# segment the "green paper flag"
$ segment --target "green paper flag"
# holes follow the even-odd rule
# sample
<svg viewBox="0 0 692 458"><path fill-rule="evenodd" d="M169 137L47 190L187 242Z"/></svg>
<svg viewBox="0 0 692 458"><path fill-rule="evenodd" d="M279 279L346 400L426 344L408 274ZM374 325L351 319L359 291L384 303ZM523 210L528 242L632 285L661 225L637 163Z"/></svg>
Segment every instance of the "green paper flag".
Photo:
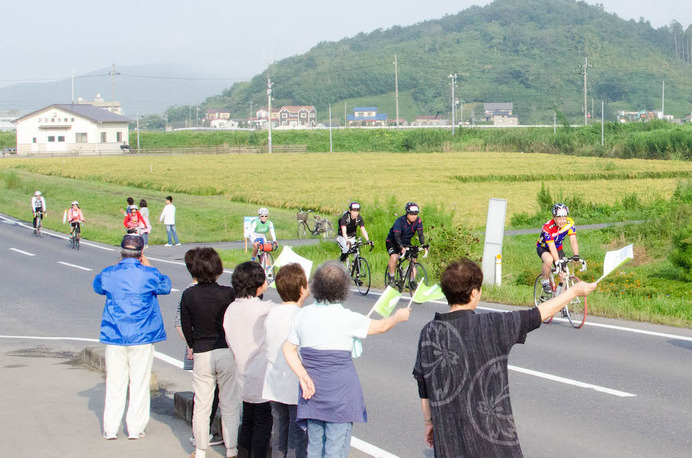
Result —
<svg viewBox="0 0 692 458"><path fill-rule="evenodd" d="M398 303L402 294L391 286L387 286L382 295L374 305L373 310L385 318L389 316L392 312L394 308Z"/></svg>
<svg viewBox="0 0 692 458"><path fill-rule="evenodd" d="M429 287L425 284L421 282L415 292L412 299L413 302L420 304L425 302L437 300L446 298L442 292L439 283Z"/></svg>

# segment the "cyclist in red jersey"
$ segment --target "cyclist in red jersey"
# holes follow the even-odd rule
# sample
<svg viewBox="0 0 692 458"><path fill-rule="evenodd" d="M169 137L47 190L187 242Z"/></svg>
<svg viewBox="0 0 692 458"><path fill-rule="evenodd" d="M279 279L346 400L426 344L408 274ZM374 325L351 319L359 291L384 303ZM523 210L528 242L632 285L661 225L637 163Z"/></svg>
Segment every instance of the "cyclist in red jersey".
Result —
<svg viewBox="0 0 692 458"><path fill-rule="evenodd" d="M573 220L568 217L569 213L568 207L562 203L558 203L553 206L552 211L553 218L546 223L544 225L537 243L537 254L542 260L542 285L545 292L550 293L552 292L550 284L550 270L553 265L558 266L564 257L563 246L563 241L568 235L574 257L579 257L579 250L576 233L576 227Z"/></svg>

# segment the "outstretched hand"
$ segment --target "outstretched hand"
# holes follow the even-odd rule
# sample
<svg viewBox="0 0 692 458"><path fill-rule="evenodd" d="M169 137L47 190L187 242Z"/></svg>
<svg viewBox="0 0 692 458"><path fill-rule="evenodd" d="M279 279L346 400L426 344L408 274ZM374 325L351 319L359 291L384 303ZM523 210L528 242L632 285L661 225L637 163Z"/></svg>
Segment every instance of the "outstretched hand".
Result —
<svg viewBox="0 0 692 458"><path fill-rule="evenodd" d="M597 283L589 283L582 281L572 286L570 289L574 290L579 297L583 297L587 296L593 292L597 287Z"/></svg>

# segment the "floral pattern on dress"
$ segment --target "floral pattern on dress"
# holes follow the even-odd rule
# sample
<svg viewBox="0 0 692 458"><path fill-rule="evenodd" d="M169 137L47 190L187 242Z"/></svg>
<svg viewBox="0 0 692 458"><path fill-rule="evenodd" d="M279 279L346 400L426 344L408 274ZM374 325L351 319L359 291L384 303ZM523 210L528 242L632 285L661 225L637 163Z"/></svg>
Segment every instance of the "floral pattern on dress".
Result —
<svg viewBox="0 0 692 458"><path fill-rule="evenodd" d="M493 443L501 445L517 445L519 442L510 403L508 380L506 374L506 364L508 357L505 355L494 358L481 367L472 380L467 396L467 407L468 415L475 430L484 438Z"/></svg>
<svg viewBox="0 0 692 458"><path fill-rule="evenodd" d="M457 329L444 321L435 321L425 328L425 333L421 339L420 350L430 353L431 357L423 359L430 362L422 362L422 366L427 385L432 388L428 393L431 406L436 407L442 406L450 403L458 396L467 380L468 376L468 363L463 341Z"/></svg>

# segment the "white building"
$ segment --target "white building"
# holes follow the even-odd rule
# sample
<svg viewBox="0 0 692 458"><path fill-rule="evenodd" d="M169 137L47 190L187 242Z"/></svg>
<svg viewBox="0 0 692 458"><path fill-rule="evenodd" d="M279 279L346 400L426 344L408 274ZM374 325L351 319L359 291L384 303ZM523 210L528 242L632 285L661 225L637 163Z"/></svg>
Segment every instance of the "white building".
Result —
<svg viewBox="0 0 692 458"><path fill-rule="evenodd" d="M129 118L111 112L105 109L85 104L55 104L26 115L14 121L16 125L17 149L18 155L57 153L88 154L121 153L121 145L128 143L129 127Z"/></svg>

